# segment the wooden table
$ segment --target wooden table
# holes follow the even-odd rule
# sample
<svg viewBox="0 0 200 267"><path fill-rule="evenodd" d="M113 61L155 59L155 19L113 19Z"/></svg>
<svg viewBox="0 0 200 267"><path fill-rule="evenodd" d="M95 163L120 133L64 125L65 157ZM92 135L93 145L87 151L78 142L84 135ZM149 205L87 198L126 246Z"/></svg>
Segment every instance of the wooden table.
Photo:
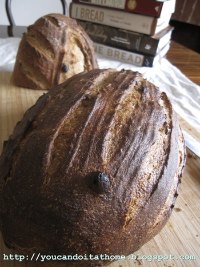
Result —
<svg viewBox="0 0 200 267"><path fill-rule="evenodd" d="M187 162L183 177L179 195L173 212L168 222L161 232L154 238L146 244L138 251L133 255L139 255L141 259L133 260L127 259L123 261L114 262L108 267L130 267L134 266L153 267L173 266L177 267L186 266L184 267L200 266L200 159L192 154L188 154ZM7 139L17 121L20 120L27 108L34 104L37 99L43 92L29 89L17 88L10 83L10 77L11 73L7 72L0 72L0 151L2 147L3 140ZM171 62L177 66L193 81L199 83L200 79L199 71L200 55L197 54L175 43L173 43L167 57ZM0 267L28 267L51 266L50 263L33 263L2 260L3 254L9 255L11 252L6 248L2 239L0 241ZM155 260L149 261L149 256L158 255L169 258L162 261ZM195 61L195 69L191 68Z"/></svg>
<svg viewBox="0 0 200 267"><path fill-rule="evenodd" d="M197 84L200 85L200 54L189 49L179 44L172 41L170 49L166 57L169 61L177 67L190 79Z"/></svg>

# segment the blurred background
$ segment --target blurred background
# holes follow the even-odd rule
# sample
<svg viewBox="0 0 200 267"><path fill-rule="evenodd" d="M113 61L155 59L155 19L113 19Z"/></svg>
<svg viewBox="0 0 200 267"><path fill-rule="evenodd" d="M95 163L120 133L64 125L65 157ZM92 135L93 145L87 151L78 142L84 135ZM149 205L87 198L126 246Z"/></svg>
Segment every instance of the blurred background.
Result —
<svg viewBox="0 0 200 267"><path fill-rule="evenodd" d="M35 1L29 0L12 0L11 3L12 10L16 25L25 26L32 24L40 17L49 13L62 13L62 8L61 1L59 0L33 0ZM5 4L5 0L0 0L0 25L7 25L10 23L9 22L6 15ZM66 3L71 1L70 0L66 0Z"/></svg>

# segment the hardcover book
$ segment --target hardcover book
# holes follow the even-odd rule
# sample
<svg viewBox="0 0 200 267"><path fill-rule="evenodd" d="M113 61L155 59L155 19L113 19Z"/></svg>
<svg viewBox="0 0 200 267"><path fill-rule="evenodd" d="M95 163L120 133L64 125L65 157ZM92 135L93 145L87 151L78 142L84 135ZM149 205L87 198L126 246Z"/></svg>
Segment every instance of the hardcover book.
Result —
<svg viewBox="0 0 200 267"><path fill-rule="evenodd" d="M72 2L77 3L81 3L91 5L95 5L97 6L110 8L123 10L128 12L135 13L152 16L154 17L158 17L162 16L162 13L167 12L165 11L173 13L175 9L175 0L162 1L148 0L72 0Z"/></svg>
<svg viewBox="0 0 200 267"><path fill-rule="evenodd" d="M78 19L95 23L99 24L106 25L131 31L133 31L150 35L154 35L168 26L171 17L171 13L166 13L164 17L158 18L142 15L130 13L122 11L114 11L111 9L102 8L95 6L88 5L82 4L70 3L70 16L75 19Z"/></svg>
<svg viewBox="0 0 200 267"><path fill-rule="evenodd" d="M111 58L111 59L119 61L133 65L141 67L143 66L147 67L151 67L157 62L164 56L165 56L168 51L170 47L170 43L167 44L160 52L160 53L155 56L142 55L142 54L131 52L120 49L113 47L97 43L94 42L94 46L95 50L96 53L101 55L107 58Z"/></svg>
<svg viewBox="0 0 200 267"><path fill-rule="evenodd" d="M134 52L134 51L154 56L170 41L173 27L169 26L157 34L152 36L145 35L140 33L129 31L108 26L93 23L85 21L77 20L77 21L84 29L93 41L99 43L130 51Z"/></svg>

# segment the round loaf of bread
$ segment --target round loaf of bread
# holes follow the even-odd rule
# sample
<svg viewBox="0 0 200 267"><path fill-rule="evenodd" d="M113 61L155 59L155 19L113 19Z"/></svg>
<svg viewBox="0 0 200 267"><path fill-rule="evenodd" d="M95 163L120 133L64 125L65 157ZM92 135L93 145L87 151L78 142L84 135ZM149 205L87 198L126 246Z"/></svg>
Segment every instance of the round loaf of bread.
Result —
<svg viewBox="0 0 200 267"><path fill-rule="evenodd" d="M0 215L1 229L6 244L21 253L26 254L36 252L46 255L83 255L89 259L89 255L128 255L137 250L145 243L158 233L165 224L171 213L177 196L177 190L185 161L185 149L183 137L175 114L167 96L151 83L144 79L141 74L127 70L118 71L113 69L101 70L96 69L86 73L77 74L39 98L36 104L26 112L23 118L16 126L13 133L5 144L0 160ZM107 263L103 260L77 260L73 262L65 261L66 266L101 266Z"/></svg>
<svg viewBox="0 0 200 267"><path fill-rule="evenodd" d="M12 78L13 83L18 86L35 89L43 89L41 90L49 89L63 82L70 77L83 71L89 71L98 67L92 42L84 30L79 26L75 20L60 14L49 14L39 19L32 25L28 27L27 33L24 33L18 50Z"/></svg>

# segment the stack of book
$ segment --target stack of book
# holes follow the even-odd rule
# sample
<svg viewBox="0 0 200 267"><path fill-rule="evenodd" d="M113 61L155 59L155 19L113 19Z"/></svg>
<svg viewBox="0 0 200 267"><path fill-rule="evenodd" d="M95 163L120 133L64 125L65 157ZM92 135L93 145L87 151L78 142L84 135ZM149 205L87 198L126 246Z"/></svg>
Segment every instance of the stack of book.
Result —
<svg viewBox="0 0 200 267"><path fill-rule="evenodd" d="M151 66L160 58L166 54L170 46L171 35L173 28L169 26L169 23L171 16L175 9L175 0L163 0L159 1L153 0L72 0L70 7L70 16L78 21L78 22L86 31L92 40L93 40L96 52L107 57L138 66Z"/></svg>

